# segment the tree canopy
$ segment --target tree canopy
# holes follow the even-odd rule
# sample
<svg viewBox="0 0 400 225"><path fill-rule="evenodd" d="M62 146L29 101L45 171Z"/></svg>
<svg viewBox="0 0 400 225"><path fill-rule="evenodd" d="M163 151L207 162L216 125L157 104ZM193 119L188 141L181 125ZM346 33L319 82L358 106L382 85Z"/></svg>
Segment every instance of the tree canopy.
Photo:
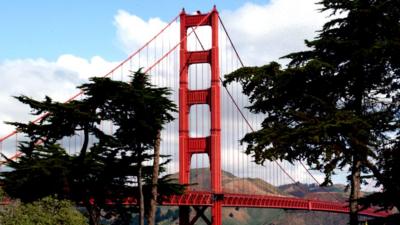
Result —
<svg viewBox="0 0 400 225"><path fill-rule="evenodd" d="M55 225L53 224L62 225L87 225L87 220L75 207L71 201L65 200L58 200L55 198L49 197L45 197L47 198L40 199L31 203L26 203L14 202L6 206L0 207L0 224L5 225Z"/></svg>
<svg viewBox="0 0 400 225"><path fill-rule="evenodd" d="M24 154L16 161L8 161L8 165L12 170L1 173L5 191L12 197L20 198L23 202L31 202L49 195L55 195L60 198L72 200L79 204L83 204L88 210L91 224L97 224L100 218L112 215L124 215L129 217L129 213L136 208L121 206L127 197L134 196L141 202L139 209L144 210L145 202L143 191L150 189L153 166L147 162L151 162L154 158L153 150L159 131L163 129L164 125L173 119L172 114L175 110L175 106L168 98L170 91L166 88L159 88L150 84L146 75L139 70L133 74L129 82L115 81L108 78L92 78L90 83L84 84L79 87L83 92L83 98L65 103L54 102L49 96L43 101L38 101L25 96L15 97L22 102L29 105L32 109L32 114L39 115L46 113L43 119L38 123L10 123L16 126L18 130L26 135L27 140L20 143L20 151ZM177 184L167 176L159 179L159 195L163 196L183 192L183 187ZM82 140L75 154L69 154L65 146L61 145L64 139L77 136ZM112 129L101 129L103 121L111 125ZM161 164L160 173L165 171L163 167L168 161Z"/></svg>
<svg viewBox="0 0 400 225"><path fill-rule="evenodd" d="M396 134L398 137L400 116L400 5L398 0L377 1L373 0L321 0L322 11L331 12L331 20L327 22L314 40L305 42L309 50L289 54L283 58L290 59L288 66L283 68L276 61L260 67L245 67L225 76L225 83L239 81L243 87L243 93L249 96L250 104L249 109L255 113L262 113L266 115L261 129L247 134L241 141L248 144L247 153L254 155L256 162L262 163L266 160L284 159L289 161L304 160L312 167L324 171L326 176L324 184L329 184L336 168L349 170L351 220L351 224L357 224L357 213L361 182L364 181L364 175L373 173L388 191L390 186L381 178L382 172L391 170L385 169L391 163L384 159L385 154L396 151Z"/></svg>

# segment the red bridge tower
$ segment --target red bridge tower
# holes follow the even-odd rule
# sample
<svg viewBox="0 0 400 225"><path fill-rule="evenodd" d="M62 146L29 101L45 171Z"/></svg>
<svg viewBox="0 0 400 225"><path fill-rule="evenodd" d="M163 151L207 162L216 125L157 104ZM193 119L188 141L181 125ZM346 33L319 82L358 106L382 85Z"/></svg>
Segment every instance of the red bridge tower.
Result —
<svg viewBox="0 0 400 225"><path fill-rule="evenodd" d="M223 198L221 184L221 147L220 92L220 77L219 58L218 35L218 13L214 5L213 10L207 14L187 15L183 9L180 18L180 35L182 41L180 47L180 78L179 101L179 180L181 184L190 184L190 166L192 154L207 154L210 161L211 190L214 196L211 208L211 221L203 214L208 206L198 207L193 206L197 214L191 219L189 218L190 210L190 206L180 206L180 225L185 225L194 224L198 218L202 218L207 224L218 225L222 225L222 200ZM208 104L210 109L211 121L211 125L210 136L204 137L189 137L189 119L190 107L197 104ZM211 87L203 90L189 90L188 85L188 65L206 63L210 64L211 70ZM207 49L202 51L188 51L187 46L187 34L188 28L193 28L198 26L210 26L212 35L211 40L211 49Z"/></svg>

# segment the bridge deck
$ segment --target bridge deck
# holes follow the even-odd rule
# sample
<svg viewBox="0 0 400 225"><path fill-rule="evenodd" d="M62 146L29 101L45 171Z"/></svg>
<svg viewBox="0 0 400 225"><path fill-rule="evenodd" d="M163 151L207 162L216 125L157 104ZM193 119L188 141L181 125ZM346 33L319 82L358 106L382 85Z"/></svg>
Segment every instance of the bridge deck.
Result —
<svg viewBox="0 0 400 225"><path fill-rule="evenodd" d="M178 196L173 196L163 201L163 205L176 206L186 205L191 206L195 205L202 206L211 206L214 201L219 198L222 202L223 207L235 207L258 208L277 208L299 210L321 211L341 213L349 213L349 209L347 204L325 201L311 200L289 197L261 195L235 194L227 193L216 195L209 192L189 192ZM387 217L390 213L381 211L377 213L375 209L370 208L360 212L360 215L376 217Z"/></svg>

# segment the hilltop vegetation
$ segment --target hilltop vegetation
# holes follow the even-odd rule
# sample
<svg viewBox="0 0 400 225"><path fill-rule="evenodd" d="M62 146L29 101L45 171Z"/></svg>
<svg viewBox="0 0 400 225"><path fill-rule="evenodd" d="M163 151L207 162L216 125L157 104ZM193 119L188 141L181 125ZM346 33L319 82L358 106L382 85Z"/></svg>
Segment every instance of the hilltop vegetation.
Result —
<svg viewBox="0 0 400 225"><path fill-rule="evenodd" d="M3 225L70 225L87 225L88 221L86 217L79 211L74 206L72 202L65 200L58 200L55 198L47 197L31 203L24 204L18 201L13 201L8 205L0 206L0 224Z"/></svg>

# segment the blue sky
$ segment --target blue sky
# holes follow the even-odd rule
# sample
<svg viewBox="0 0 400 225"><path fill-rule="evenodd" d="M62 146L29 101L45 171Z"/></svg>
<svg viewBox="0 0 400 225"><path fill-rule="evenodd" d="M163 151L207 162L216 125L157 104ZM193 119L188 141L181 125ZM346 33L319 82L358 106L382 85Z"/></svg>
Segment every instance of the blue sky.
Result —
<svg viewBox="0 0 400 225"><path fill-rule="evenodd" d="M241 0L231 0L207 1L203 0L189 1L177 0L173 1L167 0L148 1L138 0L85 0L71 0L65 1L57 0L38 0L32 1L20 0L0 1L0 25L1 29L0 42L0 61L7 59L32 58L43 58L49 60L54 60L62 54L72 54L87 58L97 55L104 57L110 60L121 60L125 54L120 48L116 39L116 29L113 21L117 11L121 9L147 20L152 17L158 17L164 21L168 21L178 14L183 6L189 11L201 10L209 11L215 3L219 10L235 10L247 2L258 4L266 4L268 0L245 1Z"/></svg>

